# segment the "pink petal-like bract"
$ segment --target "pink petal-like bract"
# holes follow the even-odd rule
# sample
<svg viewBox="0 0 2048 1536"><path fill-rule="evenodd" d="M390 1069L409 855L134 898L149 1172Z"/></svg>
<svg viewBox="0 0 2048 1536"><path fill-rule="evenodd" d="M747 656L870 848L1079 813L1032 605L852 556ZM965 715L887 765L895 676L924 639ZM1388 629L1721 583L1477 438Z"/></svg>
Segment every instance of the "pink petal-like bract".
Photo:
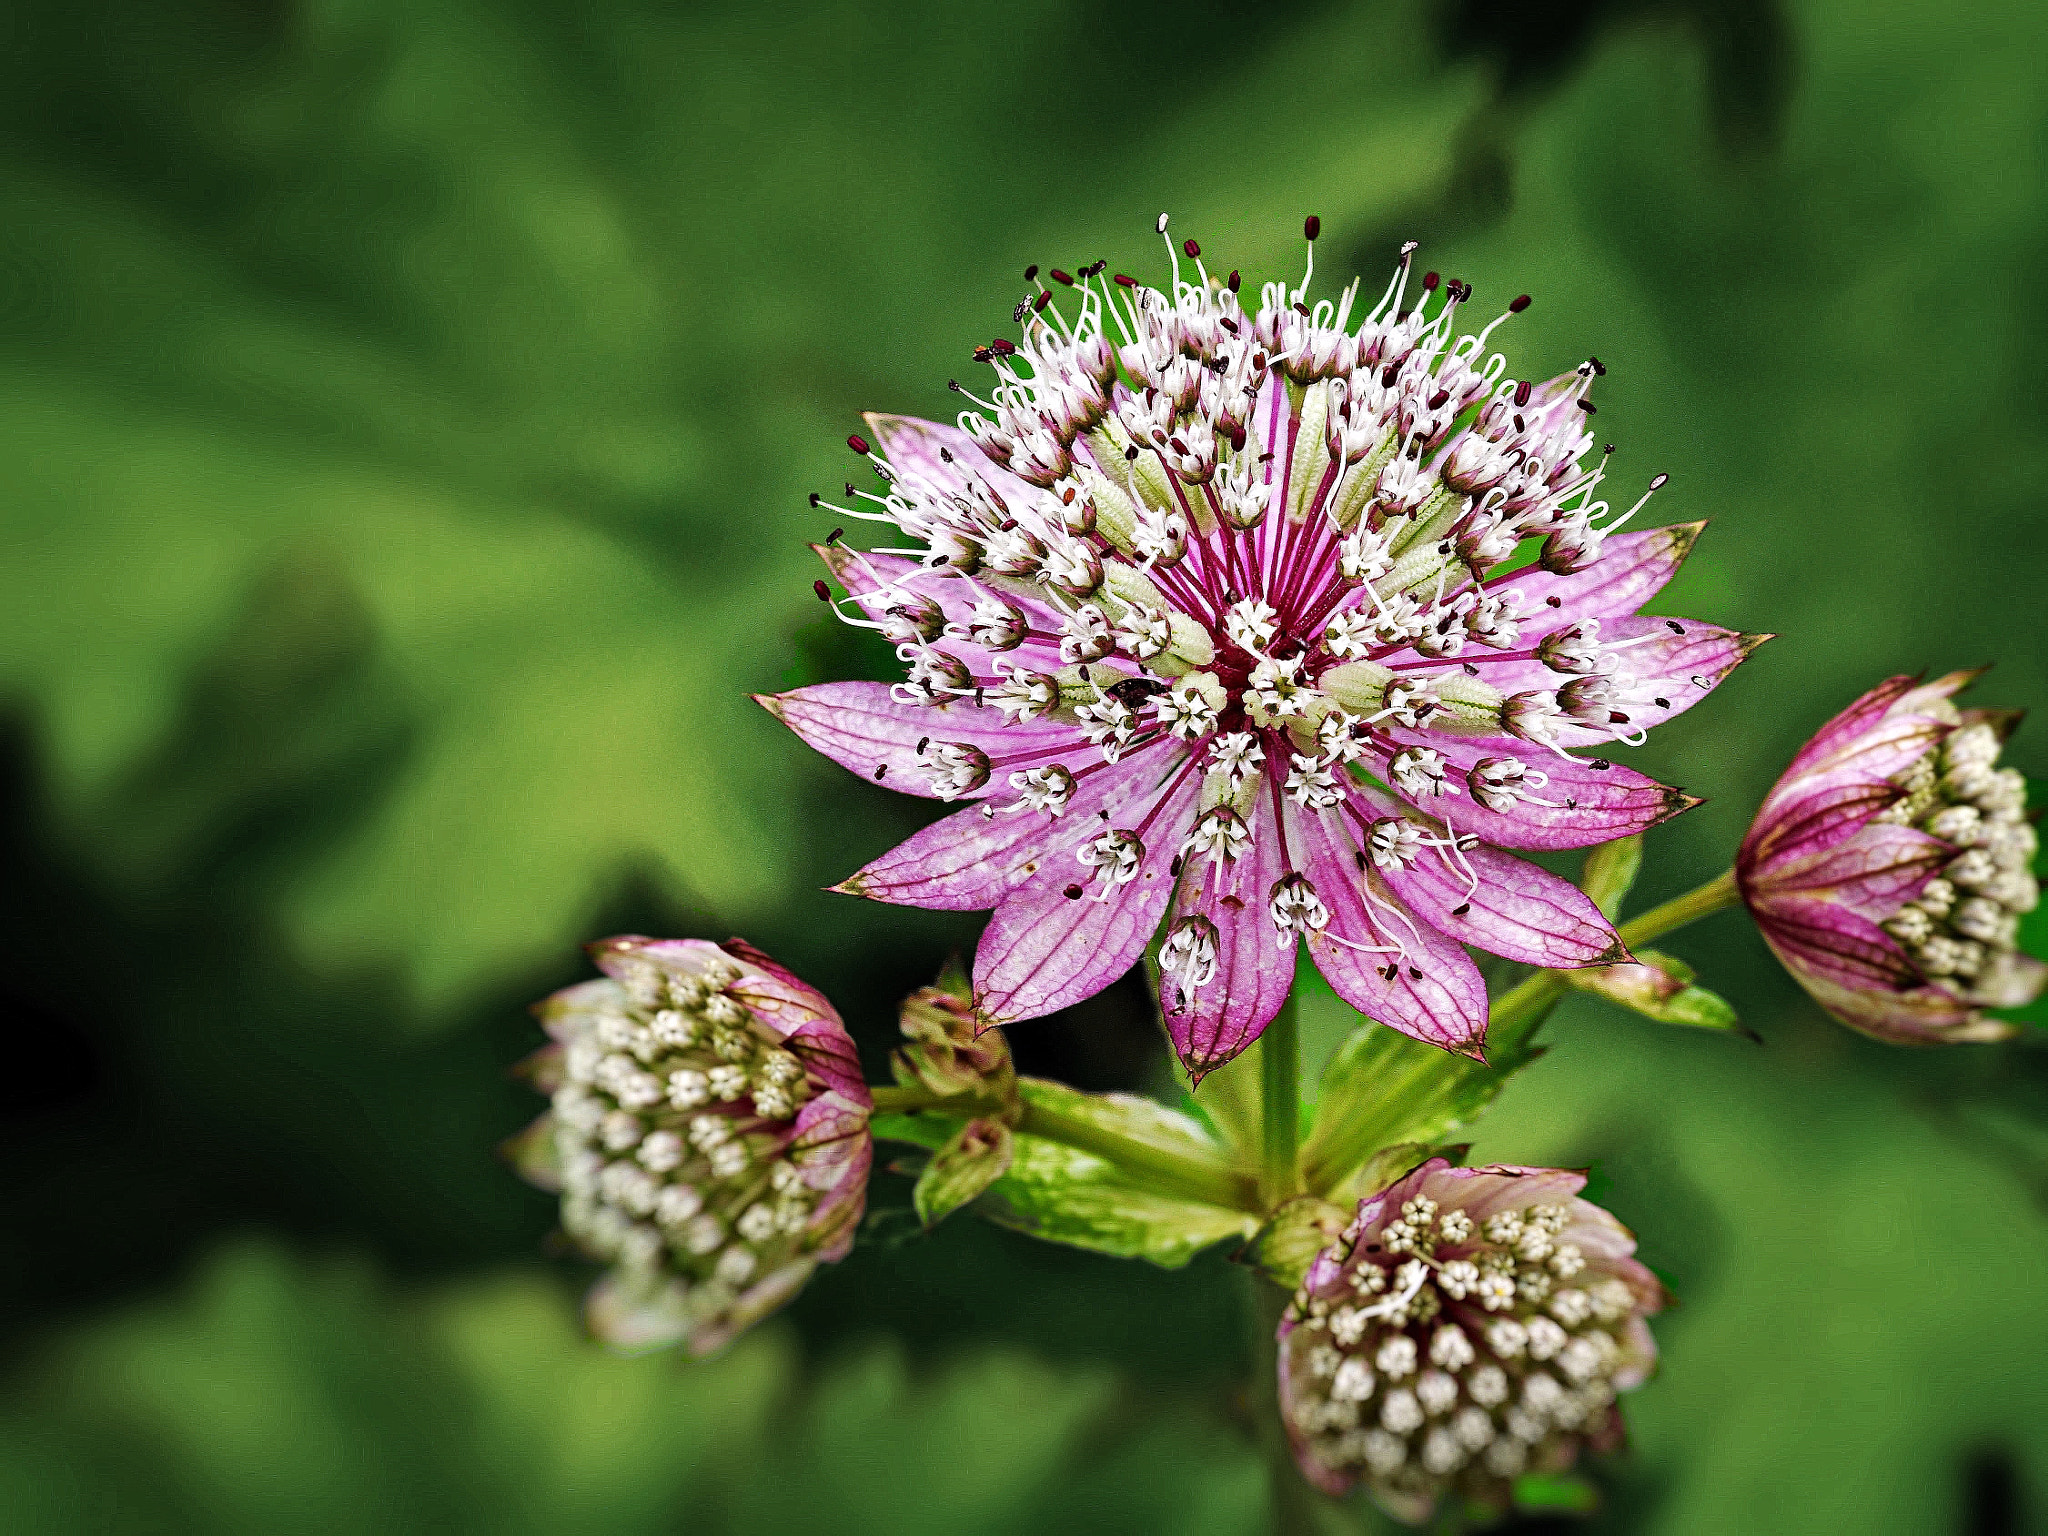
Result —
<svg viewBox="0 0 2048 1536"><path fill-rule="evenodd" d="M1459 1168L1435 1157L1361 1205L1344 1233L1313 1260L1278 1329L1280 1405L1298 1464L1317 1487L1340 1497L1361 1484L1398 1519L1422 1524L1447 1494L1496 1510L1508 1504L1511 1483L1525 1473L1563 1471L1584 1448L1611 1449L1624 1438L1615 1396L1644 1382L1656 1362L1656 1347L1645 1320L1666 1303L1663 1287L1634 1255L1634 1237L1607 1212L1578 1197L1586 1175L1562 1170L1506 1166Z"/></svg>
<svg viewBox="0 0 2048 1536"><path fill-rule="evenodd" d="M968 804L843 881L840 890L902 905L995 912L976 953L975 1005L992 1022L1035 1017L1101 990L1160 938L1162 1003L1173 1044L1197 1077L1253 1042L1286 998L1302 941L1342 995L1390 1026L1458 1051L1480 1050L1486 999L1464 945L1550 968L1616 963L1624 954L1608 921L1571 887L1498 850L1580 848L1643 830L1695 802L1603 755L1699 702L1757 642L1713 625L1637 614L1684 561L1699 525L1621 530L1642 505L1610 515L1590 425L1596 361L1551 381L1514 379L1488 341L1503 319L1466 331L1470 289L1400 266L1375 305L1271 283L1256 303L1173 246L1174 276L1164 291L1096 270L1053 274L1015 314L1022 335L975 349L992 376L957 386L973 405L954 426L878 415L850 442L881 482L849 486L842 519L890 525L877 551L821 544L842 619L885 635L908 669L904 683L829 683L761 700L806 741L853 772L900 791Z"/></svg>
<svg viewBox="0 0 2048 1536"><path fill-rule="evenodd" d="M1897 676L1875 687L1821 729L1766 797L1737 857L1737 883L1767 942L1800 984L1838 1020L1879 1039L1912 1045L1994 1040L2012 1034L2012 1025L1983 1016L1986 1009L2024 1006L2042 991L2048 967L2015 949L2019 918L2039 902L2032 866L2039 840L2026 814L2026 784L2017 770L1994 766L2017 715L1958 708L1952 700L1977 674L1957 671L1928 684Z"/></svg>
<svg viewBox="0 0 2048 1536"><path fill-rule="evenodd" d="M545 1052L552 1106L523 1140L527 1170L562 1193L562 1227L586 1254L611 1266L591 1293L586 1310L594 1334L616 1348L634 1350L681 1344L692 1355L710 1352L796 1294L818 1264L845 1256L863 1211L872 1153L871 1102L852 1040L824 995L743 941L659 940L623 935L590 946L605 978L561 990L535 1008L554 1042Z"/></svg>

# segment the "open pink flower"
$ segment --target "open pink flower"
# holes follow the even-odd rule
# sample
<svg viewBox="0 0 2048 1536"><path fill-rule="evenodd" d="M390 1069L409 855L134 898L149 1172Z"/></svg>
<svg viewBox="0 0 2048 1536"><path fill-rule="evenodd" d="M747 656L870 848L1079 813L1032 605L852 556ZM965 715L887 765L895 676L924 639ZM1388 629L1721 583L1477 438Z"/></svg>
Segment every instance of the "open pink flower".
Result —
<svg viewBox="0 0 2048 1536"><path fill-rule="evenodd" d="M1805 746L1764 801L1737 857L1737 883L1766 940L1800 984L1840 1021L1882 1040L1922 1044L1999 1039L2012 1027L1983 1017L1982 1009L2022 1006L2041 994L2048 966L2014 950L2018 917L2036 907L2040 891L2029 869L2039 842L2025 811L2026 785L2017 770L1994 768L2003 740L2019 722L2015 712L1959 709L1951 699L1978 674L1958 671L1925 685L1903 675L1883 682L1834 718Z"/></svg>
<svg viewBox="0 0 2048 1536"><path fill-rule="evenodd" d="M628 1350L682 1343L691 1354L706 1354L796 1294L818 1263L845 1256L863 1210L873 1147L867 1126L872 1105L850 1037L824 996L742 941L659 940L628 936L603 940L591 948L606 977L558 991L535 1009L554 1041L533 1063L541 1085L552 1090L551 1108L523 1139L520 1161L530 1177L562 1192L562 1227L588 1254L613 1266L590 1295L587 1311L594 1333Z"/></svg>
<svg viewBox="0 0 2048 1536"><path fill-rule="evenodd" d="M1314 1259L1278 1330L1280 1406L1302 1471L1318 1488L1342 1496L1362 1482L1397 1517L1420 1524L1448 1491L1487 1505L1504 1505L1513 1477L1569 1467L1583 1446L1609 1450L1623 1438L1615 1394L1642 1384L1655 1364L1656 1346L1644 1319L1665 1304L1664 1288L1634 1256L1634 1238L1612 1215L1577 1197L1584 1173L1527 1167L1458 1168L1437 1157L1366 1201L1338 1240Z"/></svg>
<svg viewBox="0 0 2048 1536"><path fill-rule="evenodd" d="M977 350L996 372L990 400L955 426L871 415L881 493L850 490L852 516L900 528L910 545L858 553L832 540L820 551L864 618L898 645L907 684L831 683L761 700L805 740L851 770L912 794L975 802L867 866L839 888L889 903L994 911L975 958L976 1006L998 1022L1040 1016L1093 994L1133 965L1159 930L1167 1019L1177 1049L1197 1076L1241 1051L1281 1006L1303 940L1338 993L1371 1017L1446 1048L1476 1053L1486 1024L1486 991L1463 945L1546 967L1613 963L1625 955L1609 923L1573 886L1499 850L1583 847L1643 829L1693 802L1609 760L1567 751L1629 741L1705 696L1754 642L1714 626L1634 615L1678 568L1697 527L1618 534L1587 455L1595 362L1544 384L1507 378L1505 359L1456 325L1470 288L1400 269L1368 316L1353 316L1356 287L1310 308L1303 288L1271 283L1255 311L1187 243L1170 291L1055 271L1018 310L1024 335ZM1524 541L1541 541L1538 562L1508 569Z"/></svg>

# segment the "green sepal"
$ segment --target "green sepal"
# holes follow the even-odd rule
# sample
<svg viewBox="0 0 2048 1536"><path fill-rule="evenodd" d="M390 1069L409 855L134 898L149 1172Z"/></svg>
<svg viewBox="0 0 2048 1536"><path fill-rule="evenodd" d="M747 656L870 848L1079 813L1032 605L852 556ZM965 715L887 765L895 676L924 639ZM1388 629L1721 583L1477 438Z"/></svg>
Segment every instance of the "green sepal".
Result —
<svg viewBox="0 0 2048 1536"><path fill-rule="evenodd" d="M1346 1207L1308 1194L1283 1203L1234 1258L1256 1269L1263 1277L1289 1291L1299 1287L1313 1258L1341 1235L1352 1214Z"/></svg>
<svg viewBox="0 0 2048 1536"><path fill-rule="evenodd" d="M1643 860L1643 839L1639 833L1597 846L1589 851L1583 863L1579 886L1595 903L1611 923L1617 920L1623 902L1636 880Z"/></svg>
<svg viewBox="0 0 2048 1536"><path fill-rule="evenodd" d="M921 1222L928 1228L986 1191L1010 1166L1014 1152L1014 1138L1009 1126L996 1116L981 1116L963 1123L944 1144L935 1151L918 1176L911 1199Z"/></svg>
<svg viewBox="0 0 2048 1536"><path fill-rule="evenodd" d="M1717 994L1693 984L1697 972L1679 958L1653 951L1639 952L1638 963L1589 968L1565 973L1569 986L1596 995L1660 1023L1736 1033L1755 1041L1760 1037L1741 1023L1732 1006Z"/></svg>
<svg viewBox="0 0 2048 1536"><path fill-rule="evenodd" d="M1452 1131L1472 1123L1513 1073L1541 1055L1541 1049L1526 1043L1504 1047L1487 1064L1456 1055L1368 1021L1349 1037L1332 1058L1323 1075L1316 1120L1302 1151L1303 1179L1309 1191L1326 1195L1353 1187L1354 1179L1377 1155L1413 1144L1428 1147L1445 1140Z"/></svg>

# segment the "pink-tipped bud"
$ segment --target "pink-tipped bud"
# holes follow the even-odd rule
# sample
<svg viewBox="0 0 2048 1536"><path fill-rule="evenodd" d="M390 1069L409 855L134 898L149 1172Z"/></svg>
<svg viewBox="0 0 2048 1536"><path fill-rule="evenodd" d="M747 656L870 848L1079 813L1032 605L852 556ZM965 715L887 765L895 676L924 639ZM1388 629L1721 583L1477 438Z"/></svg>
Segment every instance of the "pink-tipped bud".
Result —
<svg viewBox="0 0 2048 1536"><path fill-rule="evenodd" d="M2038 904L2039 890L2031 868L2039 842L2026 813L2026 782L2016 770L1995 767L2004 740L2019 719L2009 712L1959 709L1951 700L1976 674L1957 672L1926 684L1896 676L1870 691L1825 726L1799 754L1763 803L1737 857L1737 884L1765 939L1798 982L1839 1021L1894 1043L1947 1043L2004 1038L2013 1028L1983 1012L2032 1003L2048 981L2048 965L2015 949L2019 919Z"/></svg>

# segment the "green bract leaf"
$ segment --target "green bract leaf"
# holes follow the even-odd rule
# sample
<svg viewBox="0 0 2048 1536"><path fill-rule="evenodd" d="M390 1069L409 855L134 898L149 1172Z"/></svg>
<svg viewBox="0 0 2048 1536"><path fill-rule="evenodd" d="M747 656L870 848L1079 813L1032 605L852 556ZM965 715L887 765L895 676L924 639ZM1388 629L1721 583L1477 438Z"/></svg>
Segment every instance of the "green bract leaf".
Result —
<svg viewBox="0 0 2048 1536"><path fill-rule="evenodd" d="M1011 1164L1015 1142L1009 1127L998 1117L984 1116L965 1122L933 1155L920 1174L913 1191L913 1202L921 1221L929 1227L984 1192Z"/></svg>
<svg viewBox="0 0 2048 1536"><path fill-rule="evenodd" d="M1237 1257L1256 1268L1265 1278L1289 1291L1299 1286L1313 1258L1341 1234L1351 1214L1344 1206L1306 1194L1282 1204Z"/></svg>
<svg viewBox="0 0 2048 1536"><path fill-rule="evenodd" d="M1641 951L1638 963L1583 969L1565 973L1571 987L1605 998L1657 1022L1738 1033L1752 1039L1758 1038L1740 1022L1732 1006L1716 994L1692 984L1696 973L1686 962L1659 952Z"/></svg>
<svg viewBox="0 0 2048 1536"><path fill-rule="evenodd" d="M1119 1257L1141 1258L1166 1268L1180 1268L1204 1248L1227 1238L1252 1236L1258 1220L1247 1213L1160 1194L1107 1160L1066 1144L1030 1135L1018 1135L1010 1170L981 1198L977 1208L991 1219L1034 1236Z"/></svg>

